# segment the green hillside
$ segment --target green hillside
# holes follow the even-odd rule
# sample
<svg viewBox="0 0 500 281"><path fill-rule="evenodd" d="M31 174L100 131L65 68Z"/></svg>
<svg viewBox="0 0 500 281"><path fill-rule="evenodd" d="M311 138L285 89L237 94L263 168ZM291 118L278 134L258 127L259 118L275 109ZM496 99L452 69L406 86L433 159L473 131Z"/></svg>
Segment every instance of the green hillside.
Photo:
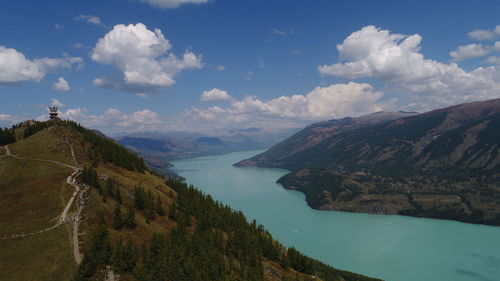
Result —
<svg viewBox="0 0 500 281"><path fill-rule="evenodd" d="M500 99L466 104L393 120L355 126L338 125L344 120L312 125L262 154L236 164L283 168L292 171L278 181L287 188L304 192L309 205L317 209L386 214L398 214L425 217L449 219L467 222L500 225Z"/></svg>
<svg viewBox="0 0 500 281"><path fill-rule="evenodd" d="M376 280L364 276L338 270L303 255L294 249L282 246L259 224L247 221L243 214L215 201L211 197L180 181L166 179L148 169L143 160L109 139L69 121L26 122L7 130L2 130L0 153L0 205L0 280L188 280Z"/></svg>

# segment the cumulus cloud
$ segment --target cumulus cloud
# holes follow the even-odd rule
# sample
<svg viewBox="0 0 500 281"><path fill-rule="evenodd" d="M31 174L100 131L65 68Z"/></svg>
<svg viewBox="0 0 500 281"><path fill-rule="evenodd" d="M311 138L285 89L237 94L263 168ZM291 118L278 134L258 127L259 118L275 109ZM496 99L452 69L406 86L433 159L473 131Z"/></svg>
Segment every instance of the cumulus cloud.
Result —
<svg viewBox="0 0 500 281"><path fill-rule="evenodd" d="M71 69L73 65L77 65L77 69L83 67L83 60L79 57L47 58L48 57L31 60L26 58L25 55L12 48L8 48L0 45L0 85L19 85L28 81L34 81L38 82L42 80L47 73L62 69Z"/></svg>
<svg viewBox="0 0 500 281"><path fill-rule="evenodd" d="M450 56L454 58L455 61L459 61L471 58L482 57L494 52L500 52L500 41L496 41L494 45L490 46L485 46L481 44L471 44L460 46L454 51L450 52Z"/></svg>
<svg viewBox="0 0 500 281"><path fill-rule="evenodd" d="M500 56L491 56L487 58L486 62L490 64L499 65L500 67Z"/></svg>
<svg viewBox="0 0 500 281"><path fill-rule="evenodd" d="M221 65L217 65L215 69L218 71L224 71L225 70L225 66Z"/></svg>
<svg viewBox="0 0 500 281"><path fill-rule="evenodd" d="M70 108L60 113L61 118L74 120L88 127L98 129L108 133L113 133L129 131L173 130L180 131L193 131L209 133L216 131L225 132L229 129L248 128L262 128L262 131L273 132L278 130L303 127L311 122L348 116L358 116L382 110L386 104L381 99L383 95L368 84L351 82L346 84L335 84L325 87L317 87L308 93L288 96L282 96L269 100L262 100L254 96L248 96L241 100L232 98L222 90L216 89L206 92L205 96L209 99L216 98L224 98L229 100L228 104L224 106L212 106L205 108L193 107L175 117L162 118L155 112L148 109L139 110L132 113L125 113L115 108L111 108L99 114L90 114L86 108ZM62 103L56 99L52 99L52 105L63 107ZM39 120L45 120L49 117L45 114L38 117ZM6 116L5 119L14 120L14 116ZM16 120L24 120L32 117L16 118Z"/></svg>
<svg viewBox="0 0 500 281"><path fill-rule="evenodd" d="M460 46L455 50L450 52L450 56L454 58L454 60L458 61L471 58L480 57L487 55L490 51L481 44L467 44L469 45Z"/></svg>
<svg viewBox="0 0 500 281"><path fill-rule="evenodd" d="M12 115L7 114L0 114L0 120L4 121L2 120L7 120L12 117L10 116Z"/></svg>
<svg viewBox="0 0 500 281"><path fill-rule="evenodd" d="M318 71L324 75L332 75L349 79L353 79L365 77L372 77L386 83L388 87L392 91L407 93L409 97L416 100L428 109L434 107L455 104L469 101L494 98L500 96L500 69L494 66L486 67L481 67L469 72L465 71L455 63L447 64L424 58L420 50L421 36L417 34L411 35L393 34L388 30L379 29L374 26L366 26L347 37L337 48L341 62L330 65L323 65L318 67Z"/></svg>
<svg viewBox="0 0 500 281"><path fill-rule="evenodd" d="M51 100L51 104L52 106L63 107L66 105L64 104L57 99L53 98Z"/></svg>
<svg viewBox="0 0 500 281"><path fill-rule="evenodd" d="M128 131L142 131L157 130L163 122L157 113L147 109L141 110L128 114L114 108L109 109L100 114L89 114L87 108L71 108L59 114L62 119L69 119L80 123L87 127L99 129L109 133ZM42 120L46 120L48 116L44 115L40 117Z"/></svg>
<svg viewBox="0 0 500 281"><path fill-rule="evenodd" d="M254 96L248 96L241 100L232 99L227 107L214 106L207 108L200 108L194 107L186 111L182 118L184 123L188 120L201 128L206 125L212 128L243 127L282 128L296 128L313 121L350 116L358 116L382 110L383 106L380 102L383 93L375 91L371 85L351 82L347 84L334 84L327 87L318 87L306 94L300 94L289 96L283 96L266 101L261 100Z"/></svg>
<svg viewBox="0 0 500 281"><path fill-rule="evenodd" d="M90 24L92 24L98 26L103 26L103 25L100 18L98 16L90 15L79 15L75 17L74 16L73 20L78 21L84 21Z"/></svg>
<svg viewBox="0 0 500 281"><path fill-rule="evenodd" d="M61 91L69 91L70 89L69 83L62 77L59 77L57 81L57 82L54 83L52 87L54 90Z"/></svg>
<svg viewBox="0 0 500 281"><path fill-rule="evenodd" d="M494 29L490 30L483 30L479 29L475 30L472 31L467 34L469 38L477 40L490 40L498 38L500 38L500 25L497 25Z"/></svg>
<svg viewBox="0 0 500 281"><path fill-rule="evenodd" d="M138 23L139 24L121 25L117 25L101 39L97 43L91 54L91 58L95 61L100 63L112 65L119 69L121 73L102 78L96 78L93 83L96 86L108 89L113 89L138 94L150 93L160 89L171 86L175 83L174 76L183 70L188 69L198 69L203 67L201 56L188 51L183 54L181 59L169 51L172 47L169 41L165 38L160 29L148 30L144 24Z"/></svg>
<svg viewBox="0 0 500 281"><path fill-rule="evenodd" d="M234 99L226 92L226 91L215 88L214 89L205 91L202 94L200 98L201 101L205 102L222 101L226 101Z"/></svg>
<svg viewBox="0 0 500 281"><path fill-rule="evenodd" d="M54 27L56 30L60 30L64 28L64 25L57 23L56 24L55 22Z"/></svg>
<svg viewBox="0 0 500 281"><path fill-rule="evenodd" d="M177 8L184 4L203 4L208 2L208 0L140 0L140 2L147 3L155 7L164 9L171 8Z"/></svg>

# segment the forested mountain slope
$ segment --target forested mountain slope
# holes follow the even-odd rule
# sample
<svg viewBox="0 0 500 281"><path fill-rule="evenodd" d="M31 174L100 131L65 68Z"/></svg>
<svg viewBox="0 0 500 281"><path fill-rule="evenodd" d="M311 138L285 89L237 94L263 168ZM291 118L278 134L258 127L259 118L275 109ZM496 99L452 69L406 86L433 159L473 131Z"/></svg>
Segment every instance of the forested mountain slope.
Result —
<svg viewBox="0 0 500 281"><path fill-rule="evenodd" d="M369 280L373 279L352 273L338 270L303 255L293 248L286 248L273 239L263 226L247 221L243 214L217 202L183 182L165 179L149 170L142 159L111 140L70 121L30 122L1 131L0 139L0 230L0 280L176 280Z"/></svg>
<svg viewBox="0 0 500 281"><path fill-rule="evenodd" d="M459 105L425 113L372 124L367 123L349 127L344 126L346 118L312 125L262 154L236 164L281 168L293 171L278 180L287 188L299 190L305 193L308 204L317 209L390 214L397 214L450 219L468 222L500 225L500 99ZM332 133L318 136L315 131L324 126Z"/></svg>

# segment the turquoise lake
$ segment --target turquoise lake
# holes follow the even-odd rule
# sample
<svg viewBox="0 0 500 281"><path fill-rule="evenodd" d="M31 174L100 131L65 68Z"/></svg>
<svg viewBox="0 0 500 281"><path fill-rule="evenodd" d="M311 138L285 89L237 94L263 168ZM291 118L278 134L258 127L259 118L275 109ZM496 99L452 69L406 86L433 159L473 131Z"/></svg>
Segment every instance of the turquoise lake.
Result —
<svg viewBox="0 0 500 281"><path fill-rule="evenodd" d="M287 246L293 246L308 255L338 268L356 272L390 281L500 281L500 227L476 225L443 220L424 219L398 216L388 216L320 211L311 209L306 203L302 193L285 189L275 181L287 172L285 170L244 167L232 167L234 163L252 156L262 151L247 151L223 155L203 157L173 162L176 171L189 182L214 198L238 210L242 210L249 220L255 219L266 227L274 237Z"/></svg>

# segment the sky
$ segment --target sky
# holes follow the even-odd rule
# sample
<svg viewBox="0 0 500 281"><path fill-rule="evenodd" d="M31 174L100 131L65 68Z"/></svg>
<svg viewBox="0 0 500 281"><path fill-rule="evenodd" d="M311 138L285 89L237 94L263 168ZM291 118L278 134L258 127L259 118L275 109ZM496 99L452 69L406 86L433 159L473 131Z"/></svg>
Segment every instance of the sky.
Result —
<svg viewBox="0 0 500 281"><path fill-rule="evenodd" d="M379 111L425 111L461 103L500 98L500 1L425 1L243 0L60 0L0 0L0 126L8 126L27 119L46 120L48 106L58 106L62 118L71 119L109 134L142 131L186 131L216 134L251 128L269 132L302 127L313 122L350 116L359 116Z"/></svg>

